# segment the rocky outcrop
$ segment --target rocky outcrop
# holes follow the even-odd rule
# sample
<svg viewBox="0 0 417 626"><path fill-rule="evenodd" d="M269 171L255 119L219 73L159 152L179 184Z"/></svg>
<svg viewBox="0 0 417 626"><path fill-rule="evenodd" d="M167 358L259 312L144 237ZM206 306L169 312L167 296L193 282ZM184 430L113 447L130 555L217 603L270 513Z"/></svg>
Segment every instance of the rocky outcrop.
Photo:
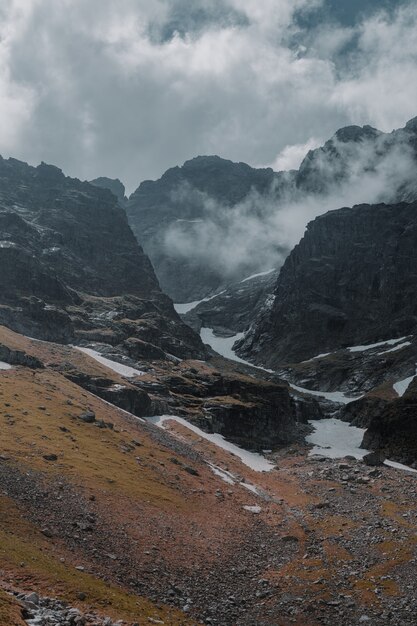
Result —
<svg viewBox="0 0 417 626"><path fill-rule="evenodd" d="M116 344L135 337L180 357L204 355L204 349L200 340L178 317L170 300L161 291L150 261L138 244L128 224L125 212L119 205L115 196L106 189L66 177L58 168L43 163L35 168L13 159L0 159L0 262L2 270L0 277L0 323L29 336L59 342L78 341L100 336Z"/></svg>
<svg viewBox="0 0 417 626"><path fill-rule="evenodd" d="M122 182L118 179L111 179L107 177L99 177L89 182L93 185L101 188L110 190L113 194L118 200L120 206L124 206L127 201L125 187Z"/></svg>
<svg viewBox="0 0 417 626"><path fill-rule="evenodd" d="M219 333L227 333L236 334L246 330L263 308L268 297L272 296L276 284L277 270L264 275L251 277L225 287L224 291L213 297L199 304L189 312L182 316L185 322L197 332L200 332L201 327L207 327L213 329Z"/></svg>
<svg viewBox="0 0 417 626"><path fill-rule="evenodd" d="M417 393L413 392L404 397L389 403L379 412L371 418L362 444L364 448L381 451L386 457L417 468Z"/></svg>
<svg viewBox="0 0 417 626"><path fill-rule="evenodd" d="M403 336L414 333L417 327L417 302L415 289L417 252L417 203L396 205L364 205L332 211L316 219L308 225L306 234L287 259L280 273L275 291L275 302L252 327L238 349L239 355L265 365L275 367L282 363L302 360L343 347L360 345Z"/></svg>
<svg viewBox="0 0 417 626"><path fill-rule="evenodd" d="M38 359L31 355L26 354L24 351L11 349L7 346L0 344L0 360L7 363L11 365L23 366L28 367L32 369L43 369L44 367L43 363Z"/></svg>

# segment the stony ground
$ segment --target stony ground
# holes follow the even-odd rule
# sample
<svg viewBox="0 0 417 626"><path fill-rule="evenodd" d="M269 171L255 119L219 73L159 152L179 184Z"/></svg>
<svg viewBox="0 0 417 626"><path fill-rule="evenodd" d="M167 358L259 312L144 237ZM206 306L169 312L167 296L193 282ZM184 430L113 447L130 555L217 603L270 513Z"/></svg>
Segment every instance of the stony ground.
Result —
<svg viewBox="0 0 417 626"><path fill-rule="evenodd" d="M21 607L26 624L99 625L160 623L174 625L210 624L220 626L323 626L366 624L378 626L414 626L417 528L416 476L387 467L372 468L351 459L333 460L308 456L308 448L302 445L284 449L271 457L277 467L270 472L255 472L232 455L175 422L167 423L168 432L137 420L99 400L48 369L32 374L26 367L0 373L0 421L2 437L0 455L0 626L23 626ZM88 410L114 427L102 429L79 418Z"/></svg>

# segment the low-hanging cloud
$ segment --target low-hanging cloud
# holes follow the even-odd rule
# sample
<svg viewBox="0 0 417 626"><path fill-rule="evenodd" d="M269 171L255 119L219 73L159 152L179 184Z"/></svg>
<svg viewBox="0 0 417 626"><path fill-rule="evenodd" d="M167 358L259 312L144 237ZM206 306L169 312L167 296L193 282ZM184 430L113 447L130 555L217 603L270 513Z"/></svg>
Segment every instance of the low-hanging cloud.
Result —
<svg viewBox="0 0 417 626"><path fill-rule="evenodd" d="M215 154L252 164L273 163L287 146L305 145L310 139L330 136L337 128L350 123L369 123L385 130L400 126L415 114L417 98L417 5L404 2L397 12L382 12L348 26L317 26L314 11L327 0L195 0L191 3L177 0L4 0L0 9L0 152L35 163L44 160L61 166L69 174L90 179L100 175L121 178L131 191L142 179L158 177L165 169L198 154Z"/></svg>
<svg viewBox="0 0 417 626"><path fill-rule="evenodd" d="M394 202L410 195L417 198L417 164L414 151L404 142L390 144L386 136L382 135L374 140L355 142L342 142L333 137L332 146L339 158L320 151L315 153L313 181L317 184L317 190L296 187L289 174L288 182L283 191L281 185L279 191L273 186L265 195L252 190L243 201L231 207L220 203L204 193L184 184L173 193L172 201L192 208L189 220L183 219L172 222L165 234L165 250L171 257L183 259L214 271L227 280L239 280L252 273L279 267L289 252L302 236L307 223L318 215L341 207L364 203Z"/></svg>

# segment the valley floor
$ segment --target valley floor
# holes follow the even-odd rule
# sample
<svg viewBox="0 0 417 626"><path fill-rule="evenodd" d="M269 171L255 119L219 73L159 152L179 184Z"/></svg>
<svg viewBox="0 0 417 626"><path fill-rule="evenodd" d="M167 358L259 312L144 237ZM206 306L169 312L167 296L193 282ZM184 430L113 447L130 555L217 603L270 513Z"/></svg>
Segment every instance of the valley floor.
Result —
<svg viewBox="0 0 417 626"><path fill-rule="evenodd" d="M104 623L104 617L127 624L250 626L303 626L368 624L382 626L411 626L415 624L416 524L416 475L390 467L370 468L355 458L331 459L321 455L311 456L309 445L295 445L267 455L268 462L256 463L261 457L235 454L236 450L202 434L179 419L144 421L116 408L77 386L52 366L56 360L72 361L100 375L105 367L90 356L69 348L34 342L3 329L1 342L39 357L47 367L35 371L23 366L0 371L0 419L1 425L0 480L0 625L23 626L18 598L9 594L13 591L58 598L81 610L81 615L96 614L85 623ZM114 384L124 382L114 371ZM84 416L94 412L94 422Z"/></svg>

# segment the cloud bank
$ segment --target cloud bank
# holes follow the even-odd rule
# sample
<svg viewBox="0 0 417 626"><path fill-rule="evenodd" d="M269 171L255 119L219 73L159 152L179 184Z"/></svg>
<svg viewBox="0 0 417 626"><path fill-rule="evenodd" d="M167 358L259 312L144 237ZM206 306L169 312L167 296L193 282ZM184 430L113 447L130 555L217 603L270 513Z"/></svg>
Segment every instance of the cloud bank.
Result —
<svg viewBox="0 0 417 626"><path fill-rule="evenodd" d="M0 12L0 153L36 163L43 160L59 165L71 175L89 179L103 175L121 178L131 192L142 179L158 177L165 169L198 154L215 154L256 165L262 163L294 164L302 146L329 136L342 125L371 123L385 131L397 127L416 114L417 90L417 4L400 3L396 11L374 13L348 24L323 22L325 0L195 0L191 3L180 0L3 0Z"/></svg>
<svg viewBox="0 0 417 626"><path fill-rule="evenodd" d="M238 280L256 272L280 267L291 249L295 246L303 235L307 223L319 215L331 210L363 203L375 204L383 202L395 202L410 195L417 198L417 164L415 152L406 142L401 141L401 131L394 142L391 136L377 133L366 140L346 142L338 140L337 136L331 139L331 149L315 151L309 176L305 175L303 181L296 186L293 175L282 176L287 180L285 185L278 179L266 195L252 190L244 200L232 207L219 203L204 193L184 184L172 194L172 202L181 206L191 206L200 219L192 220L178 220L171 224L165 235L165 252L172 258L183 259L198 266L210 268L228 282Z"/></svg>

